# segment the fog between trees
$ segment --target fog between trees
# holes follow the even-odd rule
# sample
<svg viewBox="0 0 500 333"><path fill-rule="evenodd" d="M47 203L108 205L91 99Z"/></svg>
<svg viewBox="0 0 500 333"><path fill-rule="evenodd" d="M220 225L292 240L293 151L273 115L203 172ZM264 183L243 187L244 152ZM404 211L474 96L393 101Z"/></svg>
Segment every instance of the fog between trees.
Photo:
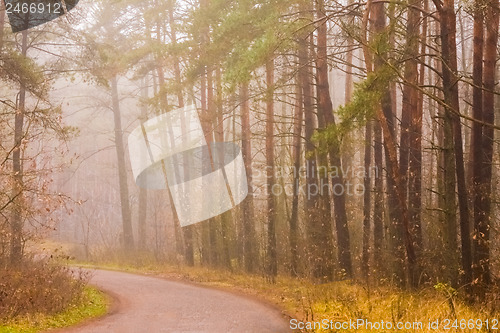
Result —
<svg viewBox="0 0 500 333"><path fill-rule="evenodd" d="M62 18L21 33L11 34L4 16L1 40L2 82L1 179L4 189L0 198L0 257L6 266L21 260L28 240L46 237L72 246L80 259L146 258L263 274L272 282L277 275L305 277L317 282L347 279L393 284L402 288L414 288L437 281L461 288L472 298L483 299L498 278L499 104L497 90L499 1L412 0L407 3L370 1L364 2L300 1L174 1L124 1L82 3ZM128 134L147 119L190 105L196 105L207 142L234 142L241 148L250 193L240 205L221 215L188 227L180 227L168 190L140 190L131 175L127 144Z"/></svg>

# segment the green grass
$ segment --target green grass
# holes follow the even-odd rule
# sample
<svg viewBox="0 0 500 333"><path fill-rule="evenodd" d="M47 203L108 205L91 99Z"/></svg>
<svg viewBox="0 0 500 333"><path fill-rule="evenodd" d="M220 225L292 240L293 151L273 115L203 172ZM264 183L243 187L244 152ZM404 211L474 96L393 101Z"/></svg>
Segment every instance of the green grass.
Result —
<svg viewBox="0 0 500 333"><path fill-rule="evenodd" d="M51 316L43 314L35 314L19 318L7 323L0 323L0 333L34 333L53 328L60 328L75 325L84 321L104 315L107 311L108 305L108 298L100 291L88 285L85 289L82 301L69 307L68 309L61 313Z"/></svg>
<svg viewBox="0 0 500 333"><path fill-rule="evenodd" d="M98 266L103 268L157 276L184 281L194 282L199 284L238 292L257 297L280 308L291 317L301 321L320 321L324 319L335 322L341 322L360 319L365 319L371 322L391 322L394 326L398 323L422 323L422 328L395 330L376 330L380 332L464 332L480 332L476 329L456 330L443 330L443 320L450 319L450 329L455 318L459 326L460 320L479 319L500 319L500 313L497 307L487 304L472 306L468 305L460 299L460 290L457 297L451 297L441 288L436 288L432 285L410 292L384 286L370 286L352 281L344 281L315 285L305 279L295 279L281 276L277 278L275 283L271 283L262 276L228 272L224 270L149 263L143 262L139 265L110 263ZM368 328L361 327L357 329L331 330L318 328L307 332L354 332L359 333L374 332ZM439 320L441 326L437 330L428 328L429 321ZM483 329L481 332L489 332Z"/></svg>

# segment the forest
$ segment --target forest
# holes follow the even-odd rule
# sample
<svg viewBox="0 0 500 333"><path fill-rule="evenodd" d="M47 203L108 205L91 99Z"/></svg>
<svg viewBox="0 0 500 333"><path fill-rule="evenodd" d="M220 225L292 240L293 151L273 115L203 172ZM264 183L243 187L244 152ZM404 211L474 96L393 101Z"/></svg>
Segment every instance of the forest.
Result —
<svg viewBox="0 0 500 333"><path fill-rule="evenodd" d="M0 78L1 82L0 145L0 265L5 271L19 264L46 240L69 247L78 260L91 262L152 261L261 276L272 285L281 276L320 285L340 281L369 286L388 286L412 292L434 286L458 295L468 304L500 303L500 170L499 9L499 0L341 0L124 0L102 1L81 1L64 16L21 32L12 32L5 10L0 13ZM178 112L189 112L199 119L203 142L210 148L228 144L241 153L234 161L241 161L245 196L234 202L225 168L221 167L228 189L206 181L195 197L180 199L172 188L178 184L160 170L183 166L182 177L188 177L189 160L156 163L160 187L140 187L134 161L147 159L132 148L135 132L145 136L153 119L168 119L155 130L168 132L168 121ZM231 196L230 208L195 223L183 223L183 214L193 213L193 206L216 202L227 189ZM225 160L210 155L212 169Z"/></svg>

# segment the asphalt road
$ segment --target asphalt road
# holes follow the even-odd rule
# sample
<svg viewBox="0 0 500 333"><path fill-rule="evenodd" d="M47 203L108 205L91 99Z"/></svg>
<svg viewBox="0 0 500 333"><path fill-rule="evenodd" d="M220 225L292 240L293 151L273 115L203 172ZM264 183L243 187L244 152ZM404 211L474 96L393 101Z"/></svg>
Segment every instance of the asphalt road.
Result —
<svg viewBox="0 0 500 333"><path fill-rule="evenodd" d="M250 298L219 290L213 289L151 277L118 272L96 270L90 283L111 294L115 300L111 313L104 317L80 326L61 330L57 332L78 333L157 333L166 332L170 333L185 332L201 333L205 332L222 333L228 332L271 333L291 332L287 322L278 310Z"/></svg>

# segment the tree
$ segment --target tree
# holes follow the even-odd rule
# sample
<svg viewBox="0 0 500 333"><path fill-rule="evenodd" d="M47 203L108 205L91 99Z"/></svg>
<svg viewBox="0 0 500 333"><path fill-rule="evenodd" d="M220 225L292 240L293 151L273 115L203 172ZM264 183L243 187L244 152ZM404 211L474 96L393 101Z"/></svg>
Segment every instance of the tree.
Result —
<svg viewBox="0 0 500 333"><path fill-rule="evenodd" d="M290 253L291 257L290 262L290 274L295 277L298 276L299 268L299 259L298 248L299 230L298 226L299 218L299 197L300 179L301 151L301 141L303 122L303 101L302 88L299 82L295 82L295 100L294 111L293 134L292 144L293 148L293 174L292 201L291 214L289 222L289 230Z"/></svg>
<svg viewBox="0 0 500 333"><path fill-rule="evenodd" d="M110 88L111 99L112 103L111 108L113 112L115 149L116 149L118 174L120 193L120 202L122 218L122 224L123 232L121 238L124 251L130 251L134 249L134 242L127 175L127 167L128 163L125 162L125 149L121 119L120 101L118 83L118 76L126 70L126 66L133 65L141 58L142 54L136 50L132 50L128 49L128 53L110 46L109 41L114 38L118 38L125 22L120 22L120 25L114 27L108 24L106 20L120 14L110 7L97 14L97 22L93 28L94 34L85 34L86 42L83 46L86 53L81 59L82 65L87 69L94 80L100 84ZM126 39L122 34L121 39ZM124 48L128 47L123 43Z"/></svg>
<svg viewBox="0 0 500 333"><path fill-rule="evenodd" d="M392 268L394 279L398 285L404 285L404 265L405 259L403 245L404 229L408 223L406 200L402 192L402 186L399 174L395 140L395 133L394 112L392 108L391 93L388 83L381 97L381 108L377 113L377 118L381 126L383 135L385 152L385 159L387 174L387 184L388 202L390 225L391 248L394 256ZM372 11L374 23L374 31L381 43L386 43L380 46L383 51L387 47L388 37L385 31L385 23L386 17L383 3L377 3L372 5ZM384 71L384 64L386 53L375 55L374 64L374 72ZM412 253L411 243L408 240L407 245ZM408 255L408 259L413 261L415 258L409 259L414 255Z"/></svg>
<svg viewBox="0 0 500 333"><path fill-rule="evenodd" d="M273 96L274 84L274 60L270 59L266 64L266 84L268 89L266 99L266 160L267 164L266 168L267 178L267 193L268 235L268 243L267 250L268 254L267 273L272 280L277 276L276 230L277 206L277 199L274 192L275 176L275 168L274 139L274 100Z"/></svg>
<svg viewBox="0 0 500 333"><path fill-rule="evenodd" d="M460 226L462 241L462 258L463 262L467 261L469 243L466 236L469 232L469 213L465 180L465 169L464 165L462 135L460 119L458 115L460 111L459 104L457 70L456 27L456 16L454 10L454 0L447 0L442 3L434 2L440 14L441 43L442 63L442 80L446 117L451 120L453 128L453 147L455 163L456 180L458 192L460 217ZM448 242L450 246L454 246L455 242L453 238L455 234L455 227L452 222L448 227L445 237L448 237ZM451 197L451 184L446 191ZM467 271L468 267L463 269ZM451 212L448 214L455 214Z"/></svg>
<svg viewBox="0 0 500 333"><path fill-rule="evenodd" d="M26 84L25 79L21 77L19 96L19 100L15 116L14 139L14 146L12 154L13 188L12 198L17 198L14 203L15 204L12 215L11 226L11 248L10 257L12 266L21 262L23 250L23 206L22 202L23 180L23 170L21 157L24 134L24 125L26 94ZM26 29L22 32L21 53L23 57L27 57L28 41L28 33Z"/></svg>
<svg viewBox="0 0 500 333"><path fill-rule="evenodd" d="M339 266L347 278L352 278L352 267L350 245L350 238L348 226L348 219L346 209L346 191L342 190L341 194L336 194L336 189L339 188L345 189L345 185L342 172L342 163L340 157L340 151L339 147L334 145L329 152L329 156L330 166L338 172L332 172L331 183L334 191L333 195L335 222L337 238L338 254ZM329 90L327 56L327 27L326 14L323 1L318 1L318 17L323 20L318 27L317 67L318 97L318 106L319 112L324 118L326 125L335 125L335 119L333 115L333 109ZM322 223L328 223L326 220Z"/></svg>
<svg viewBox="0 0 500 333"><path fill-rule="evenodd" d="M126 251L131 251L134 247L134 239L132 229L132 224L129 195L125 156L125 149L123 139L123 132L121 122L121 115L119 98L117 77L113 76L111 79L111 90L112 104L114 119L114 129L115 145L117 156L118 170L118 174L120 189L120 197L123 228L123 246Z"/></svg>
<svg viewBox="0 0 500 333"><path fill-rule="evenodd" d="M241 114L242 152L247 177L248 191L248 197L242 202L241 213L241 217L243 229L243 246L244 266L246 271L251 273L255 272L258 261L257 254L255 248L256 237L255 235L253 197L252 175L251 162L252 164L251 141L250 115L248 91L248 84L244 82L241 86L240 91Z"/></svg>
<svg viewBox="0 0 500 333"><path fill-rule="evenodd" d="M365 127L364 167L365 173L363 183L365 191L363 195L363 239L362 262L362 268L363 278L368 281L369 275L369 263L370 241L370 231L371 209L371 176L370 172L372 152L372 122L368 121Z"/></svg>
<svg viewBox="0 0 500 333"><path fill-rule="evenodd" d="M489 262L489 238L491 226L491 197L494 132L492 126L494 122L494 98L497 45L498 41L499 9L498 1L490 1L485 9L481 3L476 3L474 14L474 70L473 74L474 85L473 115L476 121L473 127L473 173L474 195L474 251L473 260L474 276L478 287L476 291L477 295L480 300L484 299L486 289L491 282ZM483 24L486 25L486 38L483 51ZM482 9L486 10L484 23ZM476 122L481 120L484 124Z"/></svg>

